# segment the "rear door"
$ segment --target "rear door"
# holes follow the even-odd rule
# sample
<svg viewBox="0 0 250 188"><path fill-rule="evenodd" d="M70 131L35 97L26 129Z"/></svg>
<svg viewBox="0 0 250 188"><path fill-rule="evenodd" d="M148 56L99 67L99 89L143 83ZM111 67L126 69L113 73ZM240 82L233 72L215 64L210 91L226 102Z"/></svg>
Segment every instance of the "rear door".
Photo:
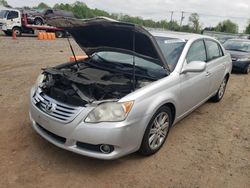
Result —
<svg viewBox="0 0 250 188"><path fill-rule="evenodd" d="M218 89L224 77L225 69L226 69L225 58L221 47L220 44L215 41L211 39L205 39L205 43L207 52L207 74L211 81L211 83L209 87L209 93L210 95L216 92Z"/></svg>

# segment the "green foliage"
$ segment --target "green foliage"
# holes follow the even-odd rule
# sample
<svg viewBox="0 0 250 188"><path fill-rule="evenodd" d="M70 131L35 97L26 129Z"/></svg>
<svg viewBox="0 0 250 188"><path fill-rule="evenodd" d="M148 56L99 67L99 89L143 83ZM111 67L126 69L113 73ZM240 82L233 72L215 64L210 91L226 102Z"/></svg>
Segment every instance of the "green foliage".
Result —
<svg viewBox="0 0 250 188"><path fill-rule="evenodd" d="M245 30L246 35L247 34L250 34L250 19L248 23L248 24Z"/></svg>
<svg viewBox="0 0 250 188"><path fill-rule="evenodd" d="M41 9L45 9L50 8L48 5L42 2L35 8Z"/></svg>
<svg viewBox="0 0 250 188"><path fill-rule="evenodd" d="M187 32L191 32L200 33L202 28L201 23L200 25L199 15L196 13L192 13L189 17L189 21L188 25L186 25L180 26L178 22L174 20L169 22L165 20L157 21L156 21L149 19L144 19L140 17L133 17L128 15L122 14L115 14L113 13L111 14L105 11L97 9L92 9L88 7L85 3L79 1L75 1L77 2L71 4L65 3L66 4L62 3L55 4L54 8L72 12L76 18L83 19L103 16L118 20L124 22L128 22L137 24L142 25L146 27L156 28L160 28L177 31ZM214 31L233 33L237 33L238 31L238 25L234 23L230 20L226 20L222 22L221 22L215 27L206 28L209 30ZM42 2L37 6L37 8L42 9L49 8L49 6ZM245 31L246 33L250 33L250 21ZM4 5L8 4L6 0L0 0L0 4Z"/></svg>
<svg viewBox="0 0 250 188"><path fill-rule="evenodd" d="M199 15L196 13L192 13L189 17L189 24L192 29L192 31L196 33L200 33L201 29L201 27L199 19Z"/></svg>
<svg viewBox="0 0 250 188"><path fill-rule="evenodd" d="M238 25L230 20L224 20L224 21L219 23L215 28L215 30L219 32L234 33L238 33Z"/></svg>
<svg viewBox="0 0 250 188"><path fill-rule="evenodd" d="M0 5L8 7L6 6L9 6L7 1L4 0L0 0Z"/></svg>
<svg viewBox="0 0 250 188"><path fill-rule="evenodd" d="M76 18L83 19L97 17L103 16L118 20L124 22L128 22L152 28L159 28L172 30L177 31L193 32L193 30L190 26L186 25L185 25L181 27L180 26L177 21L173 21L167 22L166 20L156 21L149 19L144 19L140 17L135 17L124 14L111 14L105 11L97 9L92 9L88 7L85 3L78 1L74 2L76 3L71 4L67 4L61 3L54 6L55 9L59 9L72 12Z"/></svg>
<svg viewBox="0 0 250 188"><path fill-rule="evenodd" d="M183 25L180 29L180 31L185 32L192 33L193 32L193 28L188 25Z"/></svg>

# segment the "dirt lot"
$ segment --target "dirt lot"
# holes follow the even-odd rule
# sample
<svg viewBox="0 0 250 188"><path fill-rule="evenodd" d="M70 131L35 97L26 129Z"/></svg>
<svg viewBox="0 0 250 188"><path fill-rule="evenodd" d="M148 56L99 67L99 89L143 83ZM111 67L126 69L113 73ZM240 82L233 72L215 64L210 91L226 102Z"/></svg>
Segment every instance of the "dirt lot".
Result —
<svg viewBox="0 0 250 188"><path fill-rule="evenodd" d="M215 187L250 188L250 182L250 76L232 74L224 99L220 103L216 104L208 102L175 126L172 130L165 145L160 152L153 156L145 158L135 154L113 161L102 161L81 156L58 148L44 140L32 130L28 115L28 98L29 90L34 82L41 68L66 62L71 54L66 39L60 39L55 42L47 41L39 41L32 37L22 37L15 41L0 35L0 118L1 122L0 139L0 187L110 187L171 187L175 188L184 187ZM82 54L78 47L77 54Z"/></svg>

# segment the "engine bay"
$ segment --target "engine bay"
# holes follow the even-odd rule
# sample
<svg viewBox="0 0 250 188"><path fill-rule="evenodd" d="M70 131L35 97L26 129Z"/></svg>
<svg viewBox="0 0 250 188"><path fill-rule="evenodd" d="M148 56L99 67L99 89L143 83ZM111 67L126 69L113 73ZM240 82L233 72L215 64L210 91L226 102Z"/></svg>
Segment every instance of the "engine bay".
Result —
<svg viewBox="0 0 250 188"><path fill-rule="evenodd" d="M45 77L40 87L44 93L54 99L64 103L76 106L84 106L95 101L110 100L117 100L134 91L151 83L156 78L151 78L142 74L136 74L134 79L132 73L128 68L125 72L121 69L111 69L108 67L101 67L90 64L86 62L82 62L80 63L69 63L55 67L43 69L43 73Z"/></svg>

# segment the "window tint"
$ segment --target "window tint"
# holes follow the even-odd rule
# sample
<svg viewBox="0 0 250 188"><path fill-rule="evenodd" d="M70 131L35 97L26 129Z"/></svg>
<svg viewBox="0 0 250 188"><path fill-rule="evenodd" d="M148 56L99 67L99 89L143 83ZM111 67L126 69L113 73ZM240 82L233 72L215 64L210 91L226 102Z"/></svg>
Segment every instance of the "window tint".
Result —
<svg viewBox="0 0 250 188"><path fill-rule="evenodd" d="M197 41L193 43L189 50L186 58L188 64L189 63L193 61L201 61L206 62L206 53L205 46L203 40L199 40L201 41Z"/></svg>
<svg viewBox="0 0 250 188"><path fill-rule="evenodd" d="M18 12L14 11L10 11L7 18L8 20L18 18Z"/></svg>
<svg viewBox="0 0 250 188"><path fill-rule="evenodd" d="M209 40L207 40L205 41L208 55L208 61L210 61L217 58L222 56L223 55L220 47L217 42Z"/></svg>

